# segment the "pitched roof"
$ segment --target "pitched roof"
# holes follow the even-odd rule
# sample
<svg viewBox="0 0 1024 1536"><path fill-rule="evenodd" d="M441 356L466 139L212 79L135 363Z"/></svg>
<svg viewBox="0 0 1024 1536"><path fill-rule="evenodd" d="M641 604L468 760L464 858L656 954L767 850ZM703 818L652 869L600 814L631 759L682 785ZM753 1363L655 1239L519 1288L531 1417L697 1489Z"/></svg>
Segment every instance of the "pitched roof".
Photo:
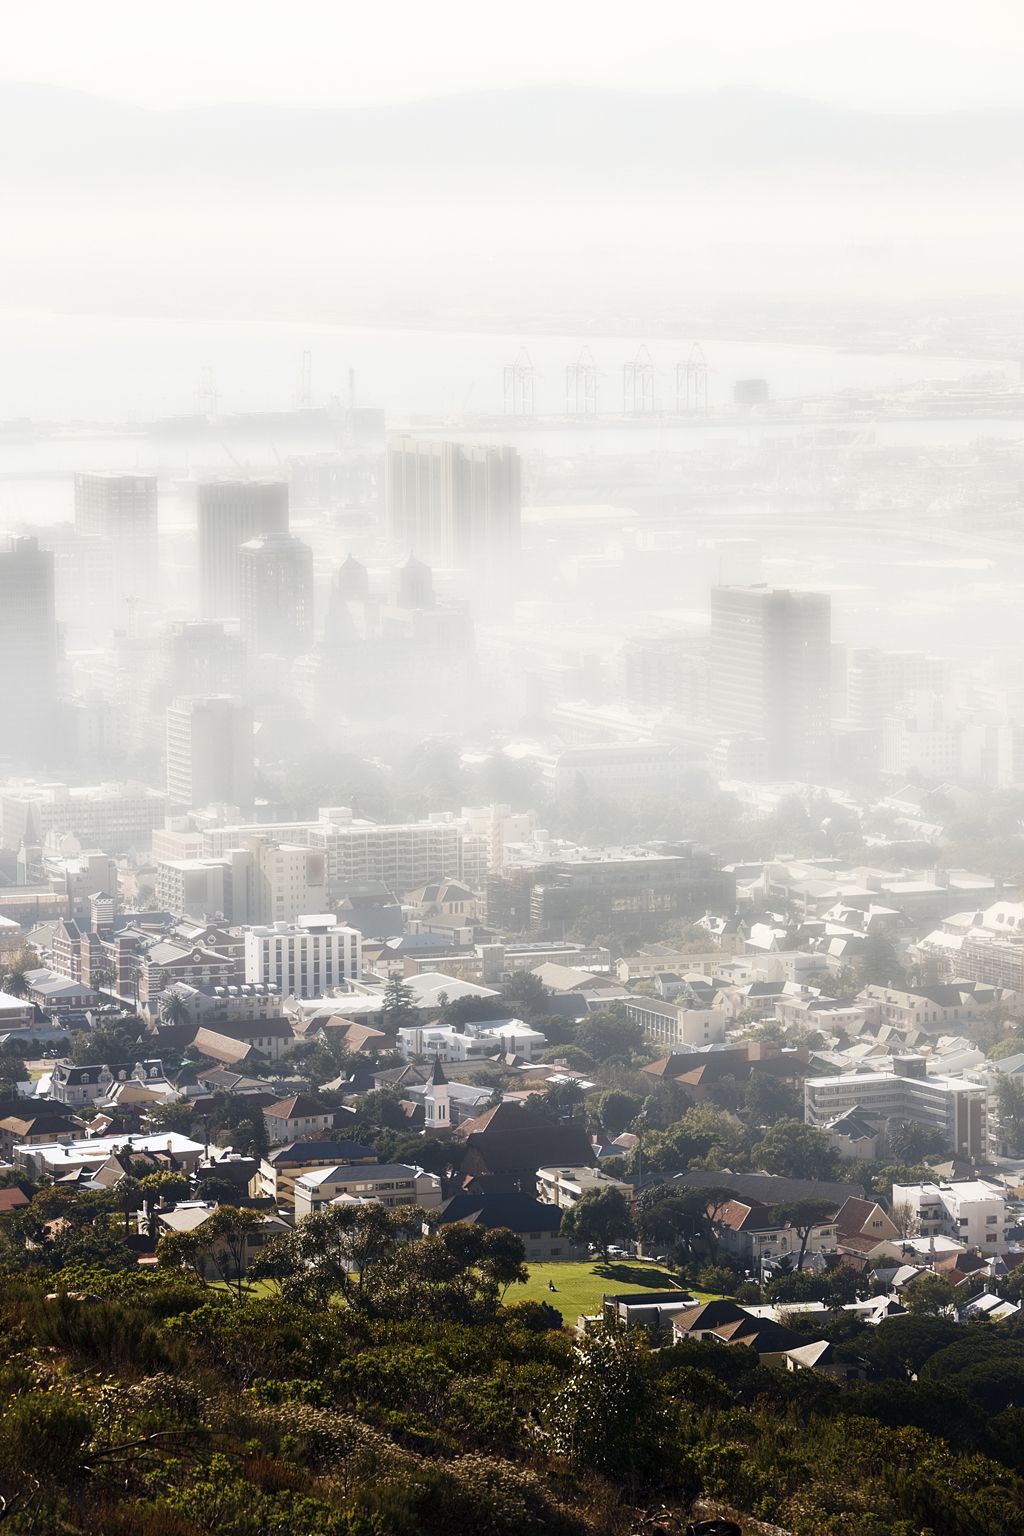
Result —
<svg viewBox="0 0 1024 1536"><path fill-rule="evenodd" d="M474 1223L491 1229L506 1228L517 1233L538 1231L545 1232L557 1232L560 1228L562 1213L559 1207L520 1193L498 1194L482 1194L465 1193L456 1195L444 1202L430 1217L431 1224L440 1226L458 1222Z"/></svg>
<svg viewBox="0 0 1024 1536"><path fill-rule="evenodd" d="M319 1117L333 1113L328 1107L306 1094L298 1094L281 1099L266 1107L264 1115L271 1118L287 1119Z"/></svg>
<svg viewBox="0 0 1024 1536"><path fill-rule="evenodd" d="M278 1147L267 1153L266 1160L276 1167L284 1167L290 1164L298 1166L314 1166L320 1164L340 1164L377 1157L374 1148L351 1140L340 1140L295 1142Z"/></svg>
<svg viewBox="0 0 1024 1536"><path fill-rule="evenodd" d="M435 1054L429 1081L431 1086L439 1086L447 1084L447 1080L442 1067L439 1055Z"/></svg>
<svg viewBox="0 0 1024 1536"><path fill-rule="evenodd" d="M698 1188L711 1185L731 1190L736 1198L769 1206L799 1200L834 1201L837 1208L851 1196L864 1197L864 1188L857 1184L798 1179L759 1173L736 1173L729 1171L692 1170L674 1176L672 1183L691 1188Z"/></svg>

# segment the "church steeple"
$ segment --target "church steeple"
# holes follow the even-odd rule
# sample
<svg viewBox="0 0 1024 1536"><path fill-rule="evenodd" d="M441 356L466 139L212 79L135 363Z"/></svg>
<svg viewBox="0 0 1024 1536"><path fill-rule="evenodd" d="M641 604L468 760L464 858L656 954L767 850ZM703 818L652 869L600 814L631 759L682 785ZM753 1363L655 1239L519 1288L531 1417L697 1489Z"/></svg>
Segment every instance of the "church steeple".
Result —
<svg viewBox="0 0 1024 1536"><path fill-rule="evenodd" d="M439 1054L435 1055L428 1086L424 1094L425 1114L425 1131L450 1131L450 1108L448 1082L441 1064Z"/></svg>

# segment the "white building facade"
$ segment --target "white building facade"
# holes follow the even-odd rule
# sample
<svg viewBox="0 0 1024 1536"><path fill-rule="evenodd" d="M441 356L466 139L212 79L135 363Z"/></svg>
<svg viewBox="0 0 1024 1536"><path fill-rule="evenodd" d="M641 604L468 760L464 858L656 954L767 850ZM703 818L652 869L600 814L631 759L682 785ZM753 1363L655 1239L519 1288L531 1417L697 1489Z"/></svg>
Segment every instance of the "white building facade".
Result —
<svg viewBox="0 0 1024 1536"><path fill-rule="evenodd" d="M362 937L357 930L338 924L333 914L301 916L295 924L284 922L250 928L245 935L245 978L247 983L277 986L282 997L288 996L313 998L327 995L334 989L362 978Z"/></svg>

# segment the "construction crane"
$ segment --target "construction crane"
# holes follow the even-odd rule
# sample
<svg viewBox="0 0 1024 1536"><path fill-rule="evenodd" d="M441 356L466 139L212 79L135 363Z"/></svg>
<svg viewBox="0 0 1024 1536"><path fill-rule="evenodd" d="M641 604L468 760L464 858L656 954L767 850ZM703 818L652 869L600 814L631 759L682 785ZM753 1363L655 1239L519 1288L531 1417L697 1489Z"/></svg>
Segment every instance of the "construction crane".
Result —
<svg viewBox="0 0 1024 1536"><path fill-rule="evenodd" d="M515 361L504 366L503 374L504 396L504 415L521 418L534 416L534 368L530 356L525 347L522 347Z"/></svg>
<svg viewBox="0 0 1024 1536"><path fill-rule="evenodd" d="M575 363L566 366L565 381L566 415L571 416L596 416L598 411L598 382L597 369L589 346L583 345Z"/></svg>
<svg viewBox="0 0 1024 1536"><path fill-rule="evenodd" d="M650 414L654 412L655 406L654 381L654 364L646 345L641 345L633 359L623 365L623 414Z"/></svg>
<svg viewBox="0 0 1024 1536"><path fill-rule="evenodd" d="M676 414L706 414L708 410L708 366L701 345L695 342L686 361L678 363L676 369Z"/></svg>

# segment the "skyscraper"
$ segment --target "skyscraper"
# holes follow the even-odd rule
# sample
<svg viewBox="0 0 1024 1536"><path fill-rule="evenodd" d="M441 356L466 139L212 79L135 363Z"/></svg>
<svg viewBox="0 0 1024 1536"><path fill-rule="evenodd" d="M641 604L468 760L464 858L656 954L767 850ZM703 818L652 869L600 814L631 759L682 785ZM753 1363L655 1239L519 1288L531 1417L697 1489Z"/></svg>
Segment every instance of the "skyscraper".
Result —
<svg viewBox="0 0 1024 1536"><path fill-rule="evenodd" d="M750 587L715 587L711 595L711 713L715 726L727 735L757 738L764 743L764 764L767 777L819 780L828 773L830 746L830 599L828 595L754 586Z"/></svg>
<svg viewBox="0 0 1024 1536"><path fill-rule="evenodd" d="M267 655L291 658L309 652L313 647L314 631L313 556L310 547L293 535L279 533L261 536L242 545L239 554L241 630L250 658Z"/></svg>
<svg viewBox="0 0 1024 1536"><path fill-rule="evenodd" d="M123 627L127 616L121 611L125 602L142 600L153 591L158 571L158 522L157 481L156 476L114 472L107 473L87 472L75 476L75 528L80 537L100 539L108 549L112 584L109 598L114 627Z"/></svg>
<svg viewBox="0 0 1024 1536"><path fill-rule="evenodd" d="M268 480L214 481L201 483L197 489L197 519L201 614L206 619L237 619L240 615L239 551L242 544L264 535L287 534L289 527L288 485L283 482Z"/></svg>
<svg viewBox="0 0 1024 1536"><path fill-rule="evenodd" d="M35 538L0 535L0 720L4 721L2 755L20 764L45 759L47 745L56 735L58 638L55 614L53 553L40 549Z"/></svg>
<svg viewBox="0 0 1024 1536"><path fill-rule="evenodd" d="M166 781L168 797L182 807L197 808L216 802L251 809L254 797L253 720L251 710L238 699L227 694L178 698L166 710Z"/></svg>
<svg viewBox="0 0 1024 1536"><path fill-rule="evenodd" d="M434 564L486 571L502 571L521 546L521 487L519 454L511 447L466 446L455 443L402 438L388 445L385 461L385 482L388 535L418 556Z"/></svg>

